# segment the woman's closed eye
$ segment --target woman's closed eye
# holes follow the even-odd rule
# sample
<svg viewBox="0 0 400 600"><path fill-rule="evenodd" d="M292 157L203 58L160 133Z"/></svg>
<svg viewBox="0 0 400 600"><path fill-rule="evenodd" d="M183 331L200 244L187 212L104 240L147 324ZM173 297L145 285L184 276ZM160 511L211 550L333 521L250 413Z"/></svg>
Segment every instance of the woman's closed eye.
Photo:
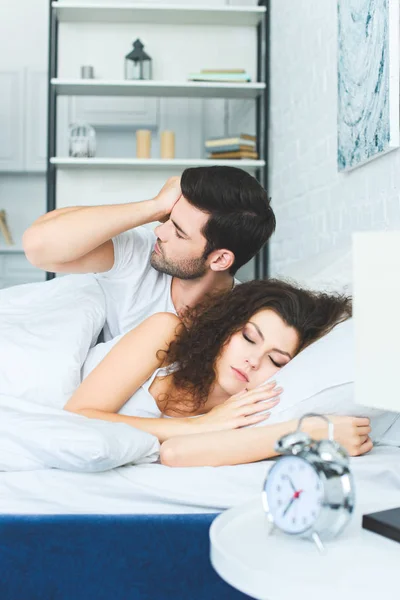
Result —
<svg viewBox="0 0 400 600"><path fill-rule="evenodd" d="M272 356L268 355L268 357L274 366L280 369L281 368L282 368L290 361L285 361L282 363L280 363L273 359ZM251 344L256 344L256 341L252 340L246 332L242 332L242 335L245 340Z"/></svg>
<svg viewBox="0 0 400 600"><path fill-rule="evenodd" d="M247 334L243 332L242 334L244 339L250 343L253 344L255 344L255 341L250 338Z"/></svg>
<svg viewBox="0 0 400 600"><path fill-rule="evenodd" d="M274 365L275 366L278 368L283 368L287 363L280 364L275 361L270 355L269 358Z"/></svg>
<svg viewBox="0 0 400 600"><path fill-rule="evenodd" d="M242 334L245 340L251 344L255 344L255 341L250 338L249 337L246 333L243 332Z"/></svg>

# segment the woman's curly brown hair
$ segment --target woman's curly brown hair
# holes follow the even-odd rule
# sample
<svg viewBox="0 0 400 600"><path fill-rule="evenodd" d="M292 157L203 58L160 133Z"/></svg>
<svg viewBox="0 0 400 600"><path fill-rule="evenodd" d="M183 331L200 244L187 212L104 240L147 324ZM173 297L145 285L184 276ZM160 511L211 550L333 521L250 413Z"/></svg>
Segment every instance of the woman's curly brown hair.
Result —
<svg viewBox="0 0 400 600"><path fill-rule="evenodd" d="M298 352L330 331L334 326L350 317L352 313L351 299L343 295L314 292L299 287L286 281L270 279L265 281L256 280L238 285L231 291L209 298L201 305L187 311L185 318L188 327L182 329L182 333L169 347L166 358L168 364L176 364L180 367L173 372L173 381L176 388L183 392L181 398L187 395L191 398L190 407L193 411L199 410L205 403L216 376L215 367L218 356L233 334L242 329L254 314L264 309L271 309L280 316L287 325L293 327L298 332L299 338Z"/></svg>

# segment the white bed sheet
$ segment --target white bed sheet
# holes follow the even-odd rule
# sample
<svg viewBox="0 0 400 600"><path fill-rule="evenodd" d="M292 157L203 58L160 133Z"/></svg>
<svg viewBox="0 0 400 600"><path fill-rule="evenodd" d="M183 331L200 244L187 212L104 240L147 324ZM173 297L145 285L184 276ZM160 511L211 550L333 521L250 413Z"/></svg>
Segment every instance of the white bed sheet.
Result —
<svg viewBox="0 0 400 600"><path fill-rule="evenodd" d="M256 497L260 492L263 480L273 461L265 461L260 463L227 467L171 468L158 464L151 464L123 467L111 471L99 473L78 473L50 470L0 473L0 513L22 514L132 514L195 513L216 512L243 503ZM365 512L400 506L400 448L386 447L374 447L372 452L365 456L351 459L351 466L355 477L358 509Z"/></svg>

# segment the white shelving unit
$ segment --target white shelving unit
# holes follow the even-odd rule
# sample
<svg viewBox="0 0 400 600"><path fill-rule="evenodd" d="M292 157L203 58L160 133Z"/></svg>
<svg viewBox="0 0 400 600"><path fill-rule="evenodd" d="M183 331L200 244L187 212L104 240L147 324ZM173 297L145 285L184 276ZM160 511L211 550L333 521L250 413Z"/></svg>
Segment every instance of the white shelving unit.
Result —
<svg viewBox="0 0 400 600"><path fill-rule="evenodd" d="M130 96L155 97L219 98L255 99L263 94L266 88L265 83L230 83L188 82L148 81L105 80L87 80L75 79L67 80L52 78L51 83L59 96Z"/></svg>
<svg viewBox="0 0 400 600"><path fill-rule="evenodd" d="M137 3L122 3L112 2L106 3L64 2L52 2L52 7L59 22L84 22L119 23L131 22L136 23L149 23L169 25L219 25L231 27L236 26L257 26L265 15L265 7L250 7L230 6L216 7L211 4L199 7L177 5L171 4L149 5Z"/></svg>
<svg viewBox="0 0 400 600"><path fill-rule="evenodd" d="M220 159L216 160L208 159L133 159L111 158L72 158L56 157L51 159L51 163L61 169L91 169L102 168L129 169L136 168L141 170L145 169L147 170L162 169L171 170L171 168L178 169L185 169L189 167L218 165L223 166L233 166L242 168L257 169L265 167L265 161L261 160L224 160Z"/></svg>
<svg viewBox="0 0 400 600"><path fill-rule="evenodd" d="M259 26L266 15L266 6L245 7L237 6L187 6L170 4L158 5L135 4L126 2L93 3L74 1L57 0L52 2L52 12L53 22L86 23L142 23L186 25L214 25L230 27ZM54 108L54 119L56 112L56 96L81 96L152 97L250 99L256 100L262 98L266 90L266 84L262 82L241 83L153 81L98 80L63 79L52 76L57 73L57 65L55 60L50 69L50 85L51 89L49 106ZM109 158L83 159L50 156L55 154L55 139L50 153L49 168L61 169L106 167L115 168L167 169L173 167L181 168L214 164L236 166L253 170L265 168L265 160L222 160L214 161L202 159L146 160ZM55 207L54 199L48 202L49 211ZM57 39L53 39L52 44L57 55ZM50 31L50 37L57 38L57 33ZM49 127L51 137L51 117ZM55 188L50 193L55 194Z"/></svg>
<svg viewBox="0 0 400 600"><path fill-rule="evenodd" d="M266 92L268 33L267 0L259 0L259 6L213 6L209 0L209 5L142 4L125 1L82 2L78 0L53 0L51 4L49 84L49 137L47 183L47 210L52 210L57 207L56 196L57 171L79 171L101 169L113 170L170 171L176 172L188 167L218 165L236 166L252 172L266 186L267 171L265 157L267 153L266 133L267 127L267 99ZM216 160L203 158L147 159L104 157L76 159L57 155L56 146L57 101L59 96L86 97L190 98L197 99L232 99L253 100L256 104L256 130L260 160ZM181 80L186 75L180 72L180 80L171 80L171 74L167 80L131 81L105 78L88 80L58 76L58 58L63 50L58 47L59 26L65 22L67 30L73 24L100 24L102 28L116 24L137 24L189 26L216 26L216 33L232 28L254 27L257 38L257 81L245 83L215 82L198 82ZM261 275L260 267L256 266L256 277ZM229 46L225 44L225 49L229 57ZM267 264L267 257L262 257L261 261Z"/></svg>

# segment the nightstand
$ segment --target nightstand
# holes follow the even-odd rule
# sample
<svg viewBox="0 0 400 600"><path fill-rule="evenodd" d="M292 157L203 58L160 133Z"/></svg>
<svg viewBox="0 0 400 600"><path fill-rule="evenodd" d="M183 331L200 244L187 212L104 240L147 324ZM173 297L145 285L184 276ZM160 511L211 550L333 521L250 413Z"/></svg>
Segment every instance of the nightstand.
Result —
<svg viewBox="0 0 400 600"><path fill-rule="evenodd" d="M364 509L355 513L350 524L338 538L325 544L325 553L321 554L311 541L289 537L277 531L269 536L267 521L262 508L261 497L239 507L227 510L215 519L210 529L210 554L213 567L226 582L248 595L260 600L356 600L397 600L400 596L400 582L398 573L400 556L400 544L362 529L361 520ZM398 496L393 505L398 504Z"/></svg>

